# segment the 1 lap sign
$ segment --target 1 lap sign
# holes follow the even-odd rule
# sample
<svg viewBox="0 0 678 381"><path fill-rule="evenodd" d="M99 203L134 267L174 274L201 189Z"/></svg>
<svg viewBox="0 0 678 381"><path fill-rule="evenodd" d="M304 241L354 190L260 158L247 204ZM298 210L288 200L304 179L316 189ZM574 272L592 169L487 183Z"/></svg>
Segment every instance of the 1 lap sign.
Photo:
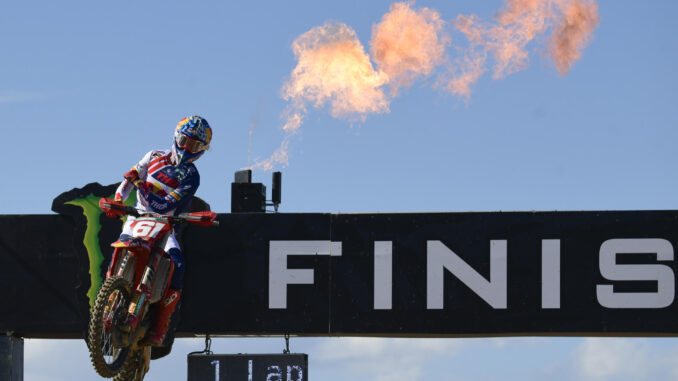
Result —
<svg viewBox="0 0 678 381"><path fill-rule="evenodd" d="M248 354L226 355L200 355L188 355L188 381L308 381L308 356L304 354Z"/></svg>

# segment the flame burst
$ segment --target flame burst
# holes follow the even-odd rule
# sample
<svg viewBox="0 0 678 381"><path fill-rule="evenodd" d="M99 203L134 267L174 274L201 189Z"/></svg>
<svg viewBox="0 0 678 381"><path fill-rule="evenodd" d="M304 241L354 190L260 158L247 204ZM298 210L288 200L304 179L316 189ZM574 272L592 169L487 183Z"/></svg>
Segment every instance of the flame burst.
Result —
<svg viewBox="0 0 678 381"><path fill-rule="evenodd" d="M546 53L552 60L561 75L567 74L575 61L581 58L581 52L590 40L592 31L596 28L600 21L597 4L592 0L506 0L506 5L495 18L494 22L483 22L474 15L469 16L459 15L456 21L456 28L466 35L471 45L464 60L468 63L458 68L458 74L448 82L446 88L453 93L469 97L471 87L484 72L486 58L490 55L494 58L493 79L499 79L529 67L529 53L527 49L528 44L551 29L552 35Z"/></svg>
<svg viewBox="0 0 678 381"><path fill-rule="evenodd" d="M371 52L379 69L388 75L391 94L395 96L399 88L409 86L416 78L429 76L433 71L443 60L446 45L450 42L449 36L443 32L444 22L440 17L439 13L428 8L417 10L411 8L412 3L393 3L390 8L390 12L384 15L381 22L373 27L371 44Z"/></svg>
<svg viewBox="0 0 678 381"><path fill-rule="evenodd" d="M316 27L300 36L293 44L293 51L298 62L289 79L282 88L283 99L291 101L298 109L303 109L303 105L310 103L317 108L329 103L331 115L335 117L345 117L357 114L378 113L388 112L389 103L380 87L389 81L384 73L375 71L369 58L353 29L344 24L333 23L320 27Z"/></svg>
<svg viewBox="0 0 678 381"><path fill-rule="evenodd" d="M373 27L372 50L378 69L375 68L353 29L342 23L330 23L312 29L298 37L291 45L298 64L282 88L282 97L291 103L283 114L285 121L283 129L286 135L280 147L267 159L251 167L270 170L277 164L288 165L289 156L287 150L292 135L297 133L306 114L308 104L318 109L327 105L333 117L354 120L364 120L368 114L389 113L390 99L383 90L385 85L390 85L391 96L395 96L399 88L407 86L416 78L428 76L442 60L448 39L442 32L443 22L438 13L427 8L413 10L410 3L395 3L379 24Z"/></svg>
<svg viewBox="0 0 678 381"><path fill-rule="evenodd" d="M388 82L388 77L385 73L376 71L353 29L342 23L329 23L323 26L316 27L303 34L293 42L292 48L297 61L297 65L282 90L282 97L291 103L284 113L285 121L283 129L286 135L280 147L266 160L257 163L252 167L270 170L277 164L288 165L289 157L287 149L292 135L297 133L303 121L308 103L317 108L329 105L331 115L337 118L364 119L367 113L384 113L389 111L389 101L381 87Z"/></svg>
<svg viewBox="0 0 678 381"><path fill-rule="evenodd" d="M552 59L557 69L561 75L566 75L569 71L573 63L581 58L582 50L587 46L590 41L592 33L600 22L597 4L591 1L583 0L573 0L563 11L563 18L555 28L549 46L549 55Z"/></svg>
<svg viewBox="0 0 678 381"><path fill-rule="evenodd" d="M453 25L469 40L469 48L454 48L463 53L451 63L447 60L446 49L452 40L445 31L446 23L437 11L427 8L413 9L413 2L394 3L378 24L373 26L370 44L373 64L353 29L343 23L329 23L312 29L298 37L291 46L298 63L281 90L282 97L290 102L283 114L285 136L281 145L269 159L256 163L251 167L269 170L280 164L289 165L288 147L292 137L299 132L309 105L315 108L328 107L332 117L363 121L368 114L388 113L391 99L397 95L400 89L411 85L414 81L432 76L439 65L446 64L449 72L439 74L436 86L469 100L472 87L487 70L487 58L493 59L493 79L499 79L529 67L529 46L531 42L550 31L546 53L560 74L567 75L573 63L580 59L583 50L591 40L591 34L600 22L596 0L505 0L505 4L492 21L484 21L474 15L458 15ZM391 89L388 95L383 91L386 85Z"/></svg>

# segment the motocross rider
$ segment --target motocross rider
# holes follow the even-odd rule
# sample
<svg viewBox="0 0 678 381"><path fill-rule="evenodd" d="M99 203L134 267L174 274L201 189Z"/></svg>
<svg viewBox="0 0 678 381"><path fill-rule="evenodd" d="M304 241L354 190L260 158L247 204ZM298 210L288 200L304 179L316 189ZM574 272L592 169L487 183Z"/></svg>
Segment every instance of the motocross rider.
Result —
<svg viewBox="0 0 678 381"><path fill-rule="evenodd" d="M125 201L133 188L137 188L137 201L135 206L138 210L170 215L179 214L189 203L199 185L199 173L193 162L203 155L208 148L212 137L212 130L207 121L199 116L190 116L179 121L175 130L173 144L170 150L154 150L147 153L131 170L124 174L125 179L118 188L115 195L115 201ZM154 305L151 317L152 321L149 332L145 338L146 343L153 346L161 346L169 327L170 319L180 298L184 271L184 257L173 230L164 248L174 263L174 270L169 290L162 300ZM128 216L120 237L120 241L132 239L131 225L136 218Z"/></svg>

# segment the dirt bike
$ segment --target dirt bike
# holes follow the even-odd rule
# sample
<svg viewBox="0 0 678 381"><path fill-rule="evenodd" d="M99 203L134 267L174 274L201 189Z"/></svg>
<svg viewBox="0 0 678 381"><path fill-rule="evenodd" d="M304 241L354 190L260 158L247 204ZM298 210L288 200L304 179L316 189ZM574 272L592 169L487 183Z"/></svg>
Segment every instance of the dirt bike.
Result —
<svg viewBox="0 0 678 381"><path fill-rule="evenodd" d="M106 275L106 279L99 290L90 315L89 327L87 340L91 361L96 371L100 376L118 381L140 381L149 369L151 347L143 344L143 340L151 325L150 316L151 305L162 300L168 291L174 269L174 265L170 257L163 249L174 225L185 222L200 226L219 226L214 212L185 213L173 216L144 212L110 199L102 198L99 202L99 208L109 217L121 217L127 215L137 217L131 226L133 236L123 238L110 245L115 248Z"/></svg>

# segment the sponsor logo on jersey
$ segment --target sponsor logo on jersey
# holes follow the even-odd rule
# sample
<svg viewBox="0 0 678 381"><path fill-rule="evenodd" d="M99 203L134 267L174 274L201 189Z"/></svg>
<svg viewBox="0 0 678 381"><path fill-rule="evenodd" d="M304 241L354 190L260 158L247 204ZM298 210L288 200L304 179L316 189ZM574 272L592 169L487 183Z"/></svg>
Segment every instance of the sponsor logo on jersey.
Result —
<svg viewBox="0 0 678 381"><path fill-rule="evenodd" d="M179 184L179 180L176 178L169 176L164 172L166 171L158 171L154 173L151 176L160 182L172 188L176 188Z"/></svg>

